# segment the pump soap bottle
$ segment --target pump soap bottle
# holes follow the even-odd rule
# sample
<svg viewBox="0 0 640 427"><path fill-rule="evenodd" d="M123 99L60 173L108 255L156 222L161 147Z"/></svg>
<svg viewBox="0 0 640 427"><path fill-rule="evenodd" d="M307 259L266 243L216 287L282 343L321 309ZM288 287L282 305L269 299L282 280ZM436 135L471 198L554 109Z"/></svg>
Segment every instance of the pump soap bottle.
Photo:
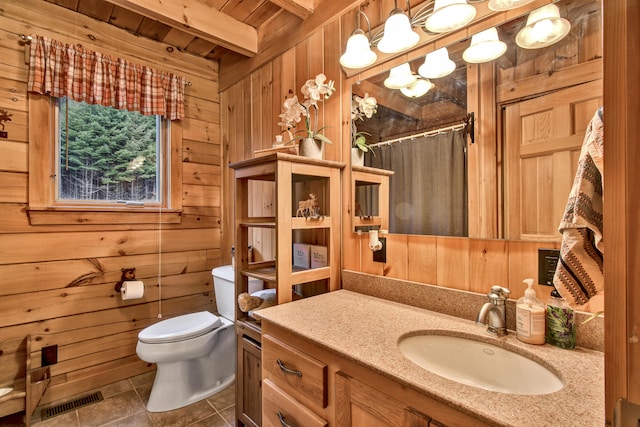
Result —
<svg viewBox="0 0 640 427"><path fill-rule="evenodd" d="M525 290L524 296L517 300L516 307L516 337L521 341L526 343L540 345L545 343L545 320L546 314L545 305L541 300L536 297L536 293L533 287L534 279L528 278L522 281L529 287Z"/></svg>
<svg viewBox="0 0 640 427"><path fill-rule="evenodd" d="M547 305L547 309L546 342L555 346L565 349L574 349L576 340L576 333L574 319L574 312L567 302L563 299L558 291L555 288L551 293L551 298Z"/></svg>

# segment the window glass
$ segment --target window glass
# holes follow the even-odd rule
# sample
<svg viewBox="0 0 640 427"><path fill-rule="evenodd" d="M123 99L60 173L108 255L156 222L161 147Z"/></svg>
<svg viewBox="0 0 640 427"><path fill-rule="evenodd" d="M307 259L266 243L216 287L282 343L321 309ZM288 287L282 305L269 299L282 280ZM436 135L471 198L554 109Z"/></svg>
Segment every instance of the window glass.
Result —
<svg viewBox="0 0 640 427"><path fill-rule="evenodd" d="M58 102L58 128L56 133L57 145L56 201L61 203L144 204L162 204L162 195L163 121L160 116L145 116L139 113L102 106L73 101L62 97Z"/></svg>

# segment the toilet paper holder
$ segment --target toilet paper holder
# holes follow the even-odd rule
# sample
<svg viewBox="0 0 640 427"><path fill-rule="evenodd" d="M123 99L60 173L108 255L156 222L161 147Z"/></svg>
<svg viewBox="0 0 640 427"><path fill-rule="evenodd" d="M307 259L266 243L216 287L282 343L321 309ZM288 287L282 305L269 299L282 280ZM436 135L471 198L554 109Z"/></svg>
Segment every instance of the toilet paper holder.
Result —
<svg viewBox="0 0 640 427"><path fill-rule="evenodd" d="M116 292L120 293L124 282L127 281L131 280L135 280L135 268L123 268L121 269L122 275L120 281L116 283L115 288L114 288Z"/></svg>
<svg viewBox="0 0 640 427"><path fill-rule="evenodd" d="M383 247L383 243L382 242L379 238L379 230L370 230L369 233L369 248L374 252L380 251Z"/></svg>

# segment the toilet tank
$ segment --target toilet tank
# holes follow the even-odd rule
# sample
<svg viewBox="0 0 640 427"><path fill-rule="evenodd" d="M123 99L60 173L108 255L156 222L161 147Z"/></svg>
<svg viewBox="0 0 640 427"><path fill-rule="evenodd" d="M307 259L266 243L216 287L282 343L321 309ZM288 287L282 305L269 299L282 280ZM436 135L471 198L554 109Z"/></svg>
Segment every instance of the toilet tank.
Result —
<svg viewBox="0 0 640 427"><path fill-rule="evenodd" d="M212 273L214 285L214 290L218 313L229 320L234 321L236 300L235 293L235 272L230 264L212 269ZM261 279L249 278L249 294L263 289L263 283Z"/></svg>

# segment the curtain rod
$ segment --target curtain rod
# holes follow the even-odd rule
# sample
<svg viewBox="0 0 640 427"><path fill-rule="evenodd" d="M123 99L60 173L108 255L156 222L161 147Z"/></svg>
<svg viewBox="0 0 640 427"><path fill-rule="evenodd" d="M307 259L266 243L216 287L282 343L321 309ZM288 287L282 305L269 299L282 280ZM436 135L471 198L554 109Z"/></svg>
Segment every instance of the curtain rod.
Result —
<svg viewBox="0 0 640 427"><path fill-rule="evenodd" d="M462 122L447 126L437 129L397 138L369 145L372 147L386 145L427 136L432 136L450 131L465 130L465 133L471 135L471 142L474 143L474 132L473 128L474 120L474 113L472 112L465 117Z"/></svg>

